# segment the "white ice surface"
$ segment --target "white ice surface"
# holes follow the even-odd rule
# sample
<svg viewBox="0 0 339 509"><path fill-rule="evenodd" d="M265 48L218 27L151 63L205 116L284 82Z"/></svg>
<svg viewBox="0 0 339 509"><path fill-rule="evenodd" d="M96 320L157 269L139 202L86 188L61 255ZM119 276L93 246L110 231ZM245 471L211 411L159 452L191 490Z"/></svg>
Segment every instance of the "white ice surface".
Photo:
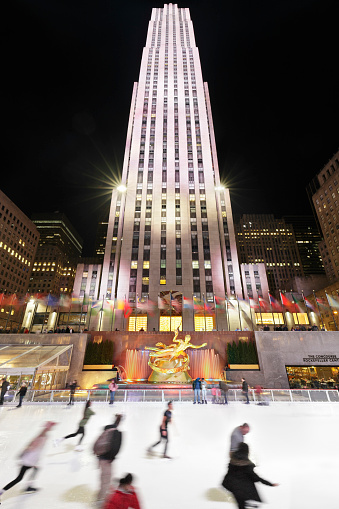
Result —
<svg viewBox="0 0 339 509"><path fill-rule="evenodd" d="M24 447L39 431L43 422L51 419L60 423L52 430L35 484L41 490L34 494L24 494L25 479L1 497L3 509L86 509L92 507L98 487L98 471L92 451L92 445L104 425L112 422L114 413L123 412L126 416L121 428L123 432L123 446L113 466L114 477L118 478L127 472L134 473L142 509L236 509L232 496L219 487L227 468L230 435L234 427L246 421L251 425L251 431L246 437L258 474L272 482L280 483L279 487L274 488L259 484L257 486L267 509L322 509L338 507L339 493L339 403L273 404L267 407L237 403L226 406L216 405L194 405L190 403L174 403L173 422L171 426L168 453L173 460L161 459L162 445L154 450L159 452L149 457L146 448L158 439L159 427L166 405L159 403L115 403L113 407L103 403L93 403L92 409L96 412L87 425L82 452L74 452L78 437L65 441L56 449L52 440L75 431L83 412L83 404L77 404L71 408L55 404L26 404L20 409L4 405L0 410L0 488L16 477L19 469L17 458Z"/></svg>

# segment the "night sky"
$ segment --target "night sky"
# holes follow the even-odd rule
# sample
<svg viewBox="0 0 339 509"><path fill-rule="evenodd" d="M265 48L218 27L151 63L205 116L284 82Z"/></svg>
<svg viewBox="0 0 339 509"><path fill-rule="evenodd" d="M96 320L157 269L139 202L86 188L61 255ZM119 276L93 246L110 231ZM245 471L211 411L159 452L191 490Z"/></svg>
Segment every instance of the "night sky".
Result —
<svg viewBox="0 0 339 509"><path fill-rule="evenodd" d="M85 241L83 255L92 256L97 221L103 219L108 206L113 182L118 180L122 165L133 82L137 80L152 7L162 7L163 3L138 0L123 1L107 0L18 0L7 4L3 19L2 84L2 117L4 145L1 189L28 216L35 212L64 211ZM277 216L312 213L305 187L339 148L338 122L338 31L339 5L336 0L247 0L201 1L179 3L178 7L189 7L201 58L203 77L209 85L221 176L230 189L234 213L273 213Z"/></svg>

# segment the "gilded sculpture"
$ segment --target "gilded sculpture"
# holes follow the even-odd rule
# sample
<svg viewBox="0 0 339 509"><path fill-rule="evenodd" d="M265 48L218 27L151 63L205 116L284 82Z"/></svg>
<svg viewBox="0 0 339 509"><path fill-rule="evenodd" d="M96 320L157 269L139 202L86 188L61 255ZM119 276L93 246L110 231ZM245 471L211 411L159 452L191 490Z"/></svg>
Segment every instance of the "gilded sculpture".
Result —
<svg viewBox="0 0 339 509"><path fill-rule="evenodd" d="M164 343L158 342L155 347L145 347L145 349L150 351L148 364L153 370L149 378L149 381L154 382L170 381L183 383L190 382L191 378L187 372L190 369L189 364L189 356L186 351L189 348L198 349L207 345L207 343L203 343L202 345L195 345L191 344L191 335L186 335L184 340L182 339L178 339L179 327L175 333L172 344L166 346Z"/></svg>

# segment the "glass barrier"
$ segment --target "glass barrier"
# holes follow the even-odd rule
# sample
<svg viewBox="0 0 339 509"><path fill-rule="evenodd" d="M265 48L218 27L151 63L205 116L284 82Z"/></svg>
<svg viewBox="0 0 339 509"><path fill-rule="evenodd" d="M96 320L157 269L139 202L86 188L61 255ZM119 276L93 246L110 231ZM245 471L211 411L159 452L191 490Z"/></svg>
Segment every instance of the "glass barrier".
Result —
<svg viewBox="0 0 339 509"><path fill-rule="evenodd" d="M271 402L339 402L339 394L337 390L302 390L267 389L262 392L260 399L253 389L249 391L249 399L252 404L268 404ZM148 389L129 389L124 387L117 390L115 394L115 402L167 402L171 401L182 402L194 402L194 393L192 389L179 389L175 388L161 389L152 388ZM70 400L70 390L35 390L29 389L23 400L23 404L32 402L35 403L61 403L67 405ZM81 403L90 399L94 402L109 403L109 391L106 389L96 389L92 390L77 390L74 395L74 403ZM246 400L241 390L237 389L229 389L227 393L227 400L231 403L237 402L243 404ZM4 404L17 404L20 398L16 395L18 391L9 390L6 394L4 400ZM214 398L209 388L207 391L207 399L208 403L213 403L220 404L224 403L224 395Z"/></svg>

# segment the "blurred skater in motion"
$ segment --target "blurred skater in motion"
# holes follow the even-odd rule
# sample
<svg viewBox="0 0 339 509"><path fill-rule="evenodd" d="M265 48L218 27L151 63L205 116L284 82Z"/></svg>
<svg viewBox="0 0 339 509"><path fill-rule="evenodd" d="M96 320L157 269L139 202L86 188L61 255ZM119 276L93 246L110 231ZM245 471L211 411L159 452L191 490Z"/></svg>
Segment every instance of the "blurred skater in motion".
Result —
<svg viewBox="0 0 339 509"><path fill-rule="evenodd" d="M250 404L248 393L249 389L248 384L244 378L242 378L242 392L246 400L245 404Z"/></svg>
<svg viewBox="0 0 339 509"><path fill-rule="evenodd" d="M230 454L231 457L236 450L238 450L239 446L244 441L244 437L250 430L250 426L246 423L244 423L234 429L231 435Z"/></svg>
<svg viewBox="0 0 339 509"><path fill-rule="evenodd" d="M258 505L248 501L262 502L256 488L255 483L260 482L269 486L278 486L278 484L273 484L257 475L254 471L255 465L248 459L249 451L249 446L245 443L240 443L238 449L233 453L228 467L228 471L222 483L222 486L233 494L237 502L239 509L258 507Z"/></svg>
<svg viewBox="0 0 339 509"><path fill-rule="evenodd" d="M111 481L112 473L112 463L116 457L120 449L122 441L122 434L118 428L123 416L120 414L116 414L114 424L105 426L103 433L98 438L93 447L93 451L97 456L99 461L100 475L100 489L98 495L98 502L99 504L103 503L106 499Z"/></svg>
<svg viewBox="0 0 339 509"><path fill-rule="evenodd" d="M120 479L118 488L108 497L104 505L104 509L140 509L140 506L137 495L133 486L132 485L133 479L132 474L128 473L124 478Z"/></svg>
<svg viewBox="0 0 339 509"><path fill-rule="evenodd" d="M23 382L18 392L17 391L17 395L19 395L19 404L17 406L18 409L20 406L21 408L23 399L27 392L27 386L25 382Z"/></svg>
<svg viewBox="0 0 339 509"><path fill-rule="evenodd" d="M83 417L79 423L78 430L74 433L68 435L62 438L54 440L54 445L57 446L63 441L70 438L74 437L80 434L81 436L78 445L75 449L75 450L80 451L82 450L80 446L81 443L85 435L85 427L87 423L91 416L95 414L95 412L94 411L90 409L91 403L91 401L87 401L85 405L85 409L84 412Z"/></svg>
<svg viewBox="0 0 339 509"><path fill-rule="evenodd" d="M167 454L168 440L169 442L168 435L168 424L171 422L172 418L172 412L173 406L172 402L168 402L168 407L164 414L161 425L160 426L160 440L156 442L156 443L149 447L148 452L151 453L153 448L158 445L164 440L165 442L165 446L164 450L163 457L167 459L171 459Z"/></svg>
<svg viewBox="0 0 339 509"><path fill-rule="evenodd" d="M38 489L32 486L32 482L35 477L38 470L38 466L41 455L46 443L48 436L47 434L56 423L48 420L45 424L43 429L36 438L31 441L31 442L23 452L20 456L21 468L18 476L14 480L9 483L0 491L0 495L11 488L22 480L26 472L31 469L33 473L30 479L29 485L25 491L28 492L34 492Z"/></svg>

